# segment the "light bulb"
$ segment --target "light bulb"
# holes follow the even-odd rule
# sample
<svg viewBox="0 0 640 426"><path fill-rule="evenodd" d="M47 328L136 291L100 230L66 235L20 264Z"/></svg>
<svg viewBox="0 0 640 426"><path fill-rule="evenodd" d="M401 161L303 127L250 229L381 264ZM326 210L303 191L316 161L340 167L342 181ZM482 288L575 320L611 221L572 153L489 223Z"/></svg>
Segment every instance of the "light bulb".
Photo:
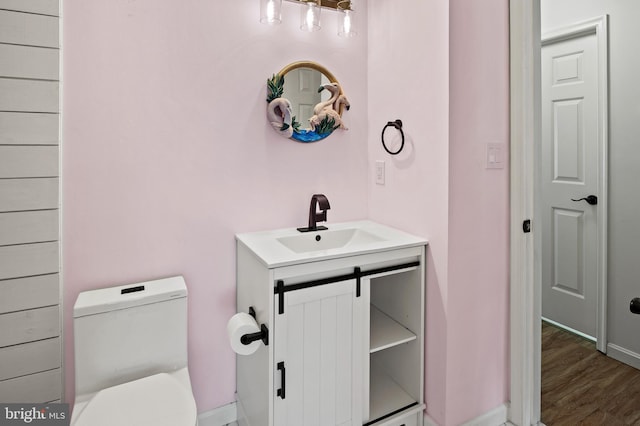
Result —
<svg viewBox="0 0 640 426"><path fill-rule="evenodd" d="M312 28L314 23L314 17L313 10L310 8L309 7L306 13L306 24L307 28Z"/></svg>
<svg viewBox="0 0 640 426"><path fill-rule="evenodd" d="M350 33L351 31L351 18L349 14L345 12L345 14L343 24L343 28L345 33Z"/></svg>
<svg viewBox="0 0 640 426"><path fill-rule="evenodd" d="M268 0L267 5L267 14L266 12L267 19L269 22L273 22L275 14L275 10L274 1L272 0Z"/></svg>

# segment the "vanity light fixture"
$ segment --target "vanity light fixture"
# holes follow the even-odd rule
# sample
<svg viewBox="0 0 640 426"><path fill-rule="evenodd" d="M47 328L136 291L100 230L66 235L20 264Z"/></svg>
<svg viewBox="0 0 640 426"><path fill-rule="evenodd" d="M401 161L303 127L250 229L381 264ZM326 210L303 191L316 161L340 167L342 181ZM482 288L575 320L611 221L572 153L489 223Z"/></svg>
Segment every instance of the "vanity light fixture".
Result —
<svg viewBox="0 0 640 426"><path fill-rule="evenodd" d="M304 31L313 32L321 29L320 18L322 8L332 9L337 11L340 15L338 22L338 35L342 37L352 37L357 35L354 23L353 0L286 0L301 5L300 20L300 29ZM277 24L281 23L281 10L282 0L260 0L260 22L267 24Z"/></svg>

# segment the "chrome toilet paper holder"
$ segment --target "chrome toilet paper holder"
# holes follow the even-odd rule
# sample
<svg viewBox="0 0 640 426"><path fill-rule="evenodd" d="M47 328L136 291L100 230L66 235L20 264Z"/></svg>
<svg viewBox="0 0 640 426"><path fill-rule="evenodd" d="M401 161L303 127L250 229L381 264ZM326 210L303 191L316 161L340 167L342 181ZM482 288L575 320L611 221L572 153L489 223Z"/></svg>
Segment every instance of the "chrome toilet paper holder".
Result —
<svg viewBox="0 0 640 426"><path fill-rule="evenodd" d="M265 324L260 325L261 332L251 333L245 334L241 336L240 341L243 345L248 345L257 340L262 340L265 346L268 346L269 336L268 329ZM254 307L249 307L249 314L256 320L256 313Z"/></svg>

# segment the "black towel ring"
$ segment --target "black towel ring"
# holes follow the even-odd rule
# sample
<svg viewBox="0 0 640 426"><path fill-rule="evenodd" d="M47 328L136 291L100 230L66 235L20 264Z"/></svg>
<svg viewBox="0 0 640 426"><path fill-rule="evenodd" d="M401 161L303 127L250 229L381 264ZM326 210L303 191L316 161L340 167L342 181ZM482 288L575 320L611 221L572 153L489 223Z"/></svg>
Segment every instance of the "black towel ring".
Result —
<svg viewBox="0 0 640 426"><path fill-rule="evenodd" d="M384 127L381 134L382 144L386 152L392 155L396 155L400 153L404 146L405 140L404 133L402 129L403 124L399 118L394 121L389 121ZM388 127L393 127L397 129L400 133L402 138L401 144L398 150L394 152L388 149L385 142L385 132Z"/></svg>

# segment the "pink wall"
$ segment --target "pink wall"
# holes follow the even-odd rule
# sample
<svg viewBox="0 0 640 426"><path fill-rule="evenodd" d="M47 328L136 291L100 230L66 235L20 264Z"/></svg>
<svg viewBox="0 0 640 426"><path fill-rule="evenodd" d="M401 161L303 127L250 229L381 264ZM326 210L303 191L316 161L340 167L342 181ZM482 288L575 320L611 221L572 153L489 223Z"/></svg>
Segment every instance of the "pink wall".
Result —
<svg viewBox="0 0 640 426"><path fill-rule="evenodd" d="M448 200L449 153L448 148L449 57L448 48L449 15L448 0L435 1L407 0L400 5L396 2L378 2L369 4L369 164L369 212L372 219L429 238L427 273L427 332L425 393L429 413L437 420L444 418L445 413L447 317ZM381 144L380 135L385 123L397 119L402 119L407 144L401 153L393 157L386 153ZM373 165L376 160L385 160L386 182L382 187L374 182ZM385 134L391 141L394 133L388 130Z"/></svg>
<svg viewBox="0 0 640 426"><path fill-rule="evenodd" d="M315 192L325 192L331 203L330 222L367 218L367 138L366 27L361 27L362 36L349 40L337 38L335 14L325 13L323 31L307 35L298 30L299 7L285 1L283 15L287 21L276 28L258 24L258 2L183 0L99 0L64 2L64 79L63 190L64 194L63 267L64 272L66 400L72 403L74 395L72 306L79 291L183 273L189 289L189 363L198 408L200 413L233 401L235 388L234 357L226 338L226 321L235 311L235 233L306 224L310 196ZM344 115L350 130L338 133L323 142L307 145L283 139L273 132L265 118L266 79L290 62L309 58L328 67L343 84L353 107Z"/></svg>
<svg viewBox="0 0 640 426"><path fill-rule="evenodd" d="M450 0L450 124L449 236L448 317L447 410L446 424L455 425L471 419L496 407L508 399L508 343L509 289L508 285L509 257L509 167L499 170L486 169L486 143L503 144L505 163L508 159L509 121L508 0Z"/></svg>
<svg viewBox="0 0 640 426"><path fill-rule="evenodd" d="M508 170L485 170L485 143L508 143L508 0L434 0L404 0L368 3L369 37L363 25L357 38L346 41L335 36L335 14L324 13L324 30L310 35L298 31L298 6L284 1L284 23L276 28L257 24L257 2L116 0L64 3L64 117L63 152L64 230L63 239L67 402L74 398L72 307L78 291L183 273L190 291L189 352L194 389L200 413L234 400L234 357L226 342L225 323L235 311L234 233L304 224L311 193L324 192L331 200L330 222L368 217L429 238L428 254L426 395L429 415L443 426L459 424L500 405L508 399ZM281 139L265 121L265 79L291 61L308 58L327 66L344 85L353 107L345 116L350 130L310 146ZM408 145L400 156L390 157L380 146L380 132L386 122L398 118L404 122ZM386 161L386 186L374 184L373 161ZM367 2L358 2L360 13L367 16Z"/></svg>
<svg viewBox="0 0 640 426"><path fill-rule="evenodd" d="M508 149L508 0L443 0L427 2L407 0L401 4L377 3L369 5L369 159L386 161L387 181L385 187L374 184L371 165L369 183L369 210L372 218L427 237L430 241L429 250L427 301L426 384L427 413L440 425L457 425L490 411L508 400L508 169L485 170L486 143L501 143ZM396 118L403 119L409 145L402 154L391 158L381 147L379 134L385 123Z"/></svg>

